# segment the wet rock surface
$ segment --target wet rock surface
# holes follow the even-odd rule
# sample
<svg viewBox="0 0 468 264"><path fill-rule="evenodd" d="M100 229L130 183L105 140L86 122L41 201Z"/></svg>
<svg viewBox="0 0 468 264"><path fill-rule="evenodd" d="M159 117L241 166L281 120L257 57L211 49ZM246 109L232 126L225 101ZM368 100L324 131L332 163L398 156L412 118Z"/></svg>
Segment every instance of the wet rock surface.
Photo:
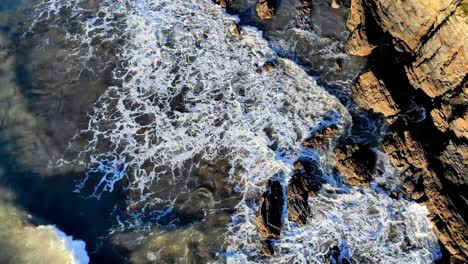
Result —
<svg viewBox="0 0 468 264"><path fill-rule="evenodd" d="M231 6L234 2L234 0L215 0L215 3L219 4L220 6L225 8Z"/></svg>
<svg viewBox="0 0 468 264"><path fill-rule="evenodd" d="M308 200L309 197L316 196L316 193L321 189L321 184L318 180L320 173L318 166L314 161L303 160L295 163L295 171L288 184L288 220L296 222L300 227L306 224L310 211Z"/></svg>
<svg viewBox="0 0 468 264"><path fill-rule="evenodd" d="M337 137L338 127L337 125L333 124L329 126L320 127L317 131L313 132L313 135L309 138L305 140L303 144L305 147L317 149L322 147L330 143L333 139Z"/></svg>
<svg viewBox="0 0 468 264"><path fill-rule="evenodd" d="M284 191L282 186L280 182L274 179L269 181L267 191L263 195L259 202L260 207L256 217L257 229L261 236L267 238L273 238L277 239L280 238L282 221L283 221L283 215L282 217L284 202Z"/></svg>
<svg viewBox="0 0 468 264"><path fill-rule="evenodd" d="M344 183L353 186L367 186L372 180L372 176L376 168L377 157L375 152L366 145L358 144L352 144L339 147L335 150L334 156L336 163L336 168L341 175Z"/></svg>
<svg viewBox="0 0 468 264"><path fill-rule="evenodd" d="M347 43L347 50L350 54L360 56L369 56L369 70L359 76L353 89L353 99L361 107L369 111L382 114L390 125L381 145L383 152L389 156L391 162L399 171L403 180L402 191L410 198L427 205L431 213L431 218L440 241L448 253L445 257L454 263L458 261L465 262L468 257L466 214L468 204L465 192L468 183L467 152L467 118L466 114L468 105L466 85L466 78L468 71L466 56L468 39L466 33L468 29L466 9L467 2L462 0L436 1L425 1L415 0L402 2L367 0L351 0L351 8L348 20L348 27L352 34Z"/></svg>

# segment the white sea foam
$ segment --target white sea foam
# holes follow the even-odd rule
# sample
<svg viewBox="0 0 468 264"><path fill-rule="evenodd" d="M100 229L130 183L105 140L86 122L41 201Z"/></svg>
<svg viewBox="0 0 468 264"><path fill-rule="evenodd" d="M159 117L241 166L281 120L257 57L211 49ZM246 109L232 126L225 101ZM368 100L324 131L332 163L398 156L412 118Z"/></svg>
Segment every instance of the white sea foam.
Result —
<svg viewBox="0 0 468 264"><path fill-rule="evenodd" d="M91 195L99 197L106 192L112 192L120 182L129 191L128 210L150 210L155 208L165 213L173 207L178 191L166 193L161 190L185 184L190 174L182 174L199 156L207 160L228 159L233 168L229 175L242 190L244 197L236 208L227 237L227 252L219 256L231 262L281 262L324 263L324 255L332 244L338 244L344 253L361 263L429 263L438 257L438 246L424 207L405 201L393 200L376 188L368 189L349 188L336 183L325 186L318 196L309 200L312 209L308 224L303 229L286 220L281 240L276 243L280 255L267 260L260 257L258 251L259 238L255 226L255 213L258 207L249 200L264 191L266 181L273 175L282 170L288 175L292 168L292 162L301 155L301 143L328 111L340 112L341 124L349 122L348 114L338 102L324 91L292 61L278 58L258 31L245 26L239 36L229 31L236 19L208 0L175 1L171 0L135 0L131 1L104 1L107 14L114 12L125 14L127 40L118 56L125 66L125 74L115 74L123 80L122 86L109 88L100 98L90 116L89 127L81 133L91 136L90 142L77 161L85 163L89 169L86 178L78 187L85 193L91 185ZM276 67L268 73L260 73L259 68L268 60L276 61ZM70 8L70 1L48 1L54 13L67 3ZM241 169L242 181L235 177L235 169ZM86 26L92 28L94 19L88 19ZM406 242L410 248L403 248Z"/></svg>
<svg viewBox="0 0 468 264"><path fill-rule="evenodd" d="M49 225L45 226L38 226L37 229L40 230L45 230L54 234L55 234L54 242L50 242L55 246L62 247L63 250L68 253L69 260L69 264L88 264L90 260L85 248L86 244L80 240L74 240L72 236L69 236L54 226Z"/></svg>

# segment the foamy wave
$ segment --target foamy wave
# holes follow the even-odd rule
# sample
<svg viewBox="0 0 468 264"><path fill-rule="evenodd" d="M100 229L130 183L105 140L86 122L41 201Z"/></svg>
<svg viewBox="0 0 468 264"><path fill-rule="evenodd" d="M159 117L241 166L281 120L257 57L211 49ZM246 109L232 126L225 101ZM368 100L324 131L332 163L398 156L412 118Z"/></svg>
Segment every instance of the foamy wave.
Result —
<svg viewBox="0 0 468 264"><path fill-rule="evenodd" d="M52 233L56 235L55 240L59 243L58 246L62 247L64 251L68 253L70 264L88 264L90 260L85 248L86 244L80 240L74 240L72 236L69 236L54 226L47 225L49 226L38 226L37 229L40 230L45 230Z"/></svg>
<svg viewBox="0 0 468 264"><path fill-rule="evenodd" d="M76 162L85 163L88 168L86 178L79 184L78 189L98 198L106 192L111 192L120 185L128 191L128 213L138 217L148 213L156 220L170 213L180 195L194 191L190 186L192 168L198 167L202 161L228 160L231 169L226 176L235 188L243 193L232 220L227 239L226 252L220 256L234 262L257 261L323 263L325 253L332 244L337 244L352 257L363 261L387 263L405 263L409 261L428 263L435 259L438 251L424 208L406 201L395 201L374 189L349 189L338 184L327 185L316 198L309 199L312 208L308 225L302 229L286 221L282 239L276 243L280 255L265 261L258 254L259 236L256 231L254 219L257 206L254 201L263 192L268 179L280 171L285 172L284 186L292 169L292 162L301 156L301 143L328 112L335 111L341 119L336 121L343 127L349 122L349 116L342 105L318 86L306 73L290 60L278 58L258 31L249 27L243 27L239 36L233 28L236 19L208 0L175 1L171 0L136 0L132 1L103 1L107 15L116 12L124 14L126 40L118 56L125 70L114 75L122 80L122 86L110 87L100 98L90 116L88 128L81 133L90 138L89 143ZM70 7L70 1L49 1L50 11L41 14L57 13L64 6ZM276 65L271 71L262 72L261 68L268 60ZM413 247L405 251L401 247L407 238ZM90 17L85 25L93 31L94 19ZM122 230L129 227L128 223L120 222Z"/></svg>

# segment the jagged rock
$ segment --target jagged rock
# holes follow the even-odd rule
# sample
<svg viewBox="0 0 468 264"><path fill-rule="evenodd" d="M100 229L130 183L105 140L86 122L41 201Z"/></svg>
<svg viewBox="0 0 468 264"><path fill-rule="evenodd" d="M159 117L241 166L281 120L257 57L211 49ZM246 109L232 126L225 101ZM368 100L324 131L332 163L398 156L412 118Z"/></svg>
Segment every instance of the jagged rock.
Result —
<svg viewBox="0 0 468 264"><path fill-rule="evenodd" d="M445 169L445 178L447 179L455 185L462 187L459 189L466 189L468 186L468 145L464 144L460 144L458 145L453 142L450 142L445 149L441 154L439 158L443 164Z"/></svg>
<svg viewBox="0 0 468 264"><path fill-rule="evenodd" d="M347 21L347 27L350 32L354 31L360 26L364 23L365 16L364 15L364 10L362 2L362 0L351 0L351 3L349 15Z"/></svg>
<svg viewBox="0 0 468 264"><path fill-rule="evenodd" d="M347 23L347 27L352 34L351 34L346 43L345 48L348 53L355 56L366 56L370 55L377 46L373 44L369 43L369 41L365 31L366 27L363 0L351 0L350 12L348 18Z"/></svg>
<svg viewBox="0 0 468 264"><path fill-rule="evenodd" d="M312 29L312 22L311 18L313 7L312 0L301 0L296 2L296 27L304 30L308 30Z"/></svg>
<svg viewBox="0 0 468 264"><path fill-rule="evenodd" d="M323 127L318 130L309 138L304 141L303 145L306 147L311 148L315 148L315 149L323 147L326 144L330 142L330 140L334 138L339 130L338 126L335 124L331 124L333 125Z"/></svg>
<svg viewBox="0 0 468 264"><path fill-rule="evenodd" d="M463 138L468 139L468 113L464 113L466 114L462 117L457 118L450 124L450 128L455 134L458 138Z"/></svg>
<svg viewBox="0 0 468 264"><path fill-rule="evenodd" d="M405 1L383 0L364 0L365 4L370 8L368 9L383 32L387 32L400 43L409 51L416 52L423 42L422 40L427 36L431 29L435 28L439 25L443 23L447 16L453 11L460 0L409 0Z"/></svg>
<svg viewBox="0 0 468 264"><path fill-rule="evenodd" d="M348 53L355 56L367 56L372 53L372 52L376 47L376 45L370 44L367 36L364 31L362 27L360 27L355 30L352 33L348 40L347 40L345 48L347 52Z"/></svg>
<svg viewBox="0 0 468 264"><path fill-rule="evenodd" d="M288 219L295 222L299 225L302 226L306 224L310 211L307 198L315 196L321 187L321 183L317 179L322 174L316 162L312 161L304 160L301 162L296 162L295 167L295 171L288 184Z"/></svg>
<svg viewBox="0 0 468 264"><path fill-rule="evenodd" d="M467 0L408 0L404 1L382 0L352 0L350 14L348 18L348 28L353 32L346 49L352 54L370 54L371 46L366 35L372 33L372 44L382 47L373 59L379 63L385 63L387 51L393 54L398 54L392 65L399 72L406 72L407 80L398 76L394 76L401 79L398 83L412 87L412 91L399 92L400 87L393 87L389 76L384 80L388 84L372 87L368 94L359 95L360 90L355 91L355 102L364 108L375 111L376 107L369 104L376 94L380 94L380 100L388 98L390 93L381 90L393 89L391 94L401 96L397 101L403 103L400 107L406 107L404 102L415 99L421 102L433 102L432 109L429 103L424 106L430 114L435 130L440 130L441 142L450 142L442 152L429 141L431 137L415 139L410 130L418 131L416 123L392 124L382 143L382 149L388 155L391 162L399 171L403 182L402 191L409 197L428 206L436 234L450 255L451 260L466 263L468 256L468 238L466 221L459 213L467 208L467 199L462 193L468 184L466 169L467 159L466 143L468 126L466 111L468 101L466 79L468 72L467 55L468 31ZM370 66L371 69L385 71L385 67ZM434 157L439 157L440 162L431 162ZM387 76L389 72L382 72L382 76ZM458 208L451 202L456 201ZM395 119L401 114L395 113ZM394 121L387 118L388 122Z"/></svg>
<svg viewBox="0 0 468 264"><path fill-rule="evenodd" d="M262 255L267 256L272 256L275 254L274 241L273 239L266 239L261 242L260 252L261 250Z"/></svg>
<svg viewBox="0 0 468 264"><path fill-rule="evenodd" d="M437 129L442 132L446 132L449 127L449 119L451 118L452 114L452 107L448 104L443 104L440 108L436 108L431 111L430 114L433 122Z"/></svg>
<svg viewBox="0 0 468 264"><path fill-rule="evenodd" d="M335 150L334 156L336 163L336 168L342 176L344 183L354 186L367 186L371 181L374 173L377 160L377 157L375 152L367 146L360 144L356 144L352 145L346 145L339 147Z"/></svg>
<svg viewBox="0 0 468 264"><path fill-rule="evenodd" d="M428 162L424 151L421 146L418 142L414 140L409 131L403 131L393 130L388 133L383 142L383 150L388 156L393 165L400 171L404 173L410 169L410 174L419 170L426 170L428 167Z"/></svg>
<svg viewBox="0 0 468 264"><path fill-rule="evenodd" d="M341 8L343 4L342 4L340 0L332 0L331 5L332 8L337 9Z"/></svg>
<svg viewBox="0 0 468 264"><path fill-rule="evenodd" d="M366 110L382 114L386 117L392 116L398 114L400 110L396 103L395 103L387 89L384 83L376 78L372 71L368 71L360 75L357 81L356 85L353 86L353 100L360 106Z"/></svg>
<svg viewBox="0 0 468 264"><path fill-rule="evenodd" d="M468 72L468 61L467 63L468 46L465 44L468 43L468 18L459 7L455 13L447 18L438 30L429 38L417 52L416 60L410 66L406 67L408 77L412 86L418 89L422 89L428 96L434 98L454 89L460 85ZM415 21L409 20L413 23Z"/></svg>
<svg viewBox="0 0 468 264"><path fill-rule="evenodd" d="M258 0L256 7L256 11L258 16L262 19L266 20L268 19L272 19L274 15L275 11L276 1L274 0Z"/></svg>
<svg viewBox="0 0 468 264"><path fill-rule="evenodd" d="M285 195L282 188L281 183L275 180L270 180L268 184L268 189L263 195L259 202L260 206L259 210L257 213L256 219L257 229L261 236L267 238L273 238L277 239L280 238L282 221L282 215Z"/></svg>
<svg viewBox="0 0 468 264"><path fill-rule="evenodd" d="M222 7L225 8L231 6L234 2L234 0L216 0L214 1Z"/></svg>
<svg viewBox="0 0 468 264"><path fill-rule="evenodd" d="M383 141L383 150L389 157L391 162L400 172L405 184L402 188L410 192L411 197L418 200L422 199L427 206L431 213L430 218L434 224L433 228L440 241L454 258L466 260L468 249L467 239L468 231L466 223L449 198L443 194L443 186L440 180L434 172L430 169L426 155L422 147L411 135L410 131L398 131L398 127L393 126Z"/></svg>

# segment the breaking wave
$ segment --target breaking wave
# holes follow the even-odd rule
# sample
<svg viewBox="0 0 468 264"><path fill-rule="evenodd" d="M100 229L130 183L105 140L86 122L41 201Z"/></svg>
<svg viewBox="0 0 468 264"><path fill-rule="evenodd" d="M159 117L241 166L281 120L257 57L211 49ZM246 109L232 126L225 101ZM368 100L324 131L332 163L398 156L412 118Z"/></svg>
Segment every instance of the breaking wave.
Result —
<svg viewBox="0 0 468 264"><path fill-rule="evenodd" d="M308 199L312 209L306 227L300 227L285 220L282 237L276 244L279 254L271 259L262 258L258 250L260 238L255 229L256 201L264 190L268 179L279 172L284 172L283 186L287 183L294 161L304 155L302 142L329 112L339 113L336 121L343 131L350 123L349 115L342 105L315 83L313 79L291 60L279 58L254 27L236 27L237 18L229 15L209 0L189 0L185 1L163 0L103 1L93 13L86 6L86 1L53 0L44 2L38 9L37 20L60 15L64 8L74 13L87 12L86 19L80 20L85 32L71 33L66 38L83 43L92 43L97 31L115 37L115 32L120 32L121 45L117 56L122 66L114 75L122 84L110 87L102 94L89 114L89 124L78 136L87 138L89 143L75 160L64 159L61 163L81 163L87 167L86 177L76 186L78 191L97 198L118 188L126 189L127 199L126 213L134 218L127 221L119 216L120 230L150 225L167 224L177 227L177 211L188 207L178 206L184 194L194 198L194 193L209 200L202 205L211 209L221 202L212 199L213 188L198 184L194 171L207 162L228 161L225 177L232 194L240 194L226 234L225 250L219 249L218 258L227 258L229 262L269 262L324 263L326 254L332 245L340 246L342 254L341 259L349 258L361 263L429 263L438 258L439 249L424 207L404 200L393 200L383 191L377 188L349 188L334 180L330 171L325 170L328 182L316 197ZM324 168L331 166L327 153L320 153L320 161ZM84 60L92 59L94 52L91 45L87 45L85 55ZM107 19L121 21L117 29L106 23ZM147 252L154 261L158 252ZM99 35L102 40L106 35Z"/></svg>

